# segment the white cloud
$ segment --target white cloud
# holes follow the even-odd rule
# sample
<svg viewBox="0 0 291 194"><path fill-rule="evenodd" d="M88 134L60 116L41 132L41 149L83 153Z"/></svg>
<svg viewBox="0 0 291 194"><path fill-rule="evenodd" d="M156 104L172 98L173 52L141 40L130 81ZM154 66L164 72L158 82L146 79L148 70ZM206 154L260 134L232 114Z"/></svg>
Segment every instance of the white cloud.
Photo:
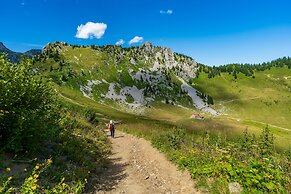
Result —
<svg viewBox="0 0 291 194"><path fill-rule="evenodd" d="M173 12L173 10L167 10L167 14L172 14Z"/></svg>
<svg viewBox="0 0 291 194"><path fill-rule="evenodd" d="M160 14L168 14L169 15L173 14L173 10L169 10L165 11L166 10L160 10Z"/></svg>
<svg viewBox="0 0 291 194"><path fill-rule="evenodd" d="M91 38L91 39L95 37L95 38L99 39L104 35L106 28L107 30L107 25L103 23L99 23L87 22L84 26L82 23L79 27L78 25L76 36L78 38L86 39Z"/></svg>
<svg viewBox="0 0 291 194"><path fill-rule="evenodd" d="M126 42L122 39L121 39L115 43L117 44L115 45L121 45L125 43Z"/></svg>
<svg viewBox="0 0 291 194"><path fill-rule="evenodd" d="M139 36L135 36L134 38L129 41L129 44L138 43L143 42L144 38Z"/></svg>

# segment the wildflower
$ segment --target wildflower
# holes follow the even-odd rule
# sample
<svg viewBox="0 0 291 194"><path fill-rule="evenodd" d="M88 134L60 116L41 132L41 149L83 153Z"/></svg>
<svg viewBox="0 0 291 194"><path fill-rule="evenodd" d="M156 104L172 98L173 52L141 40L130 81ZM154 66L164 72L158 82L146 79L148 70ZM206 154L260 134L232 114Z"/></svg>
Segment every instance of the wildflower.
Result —
<svg viewBox="0 0 291 194"><path fill-rule="evenodd" d="M8 181L12 180L13 177L11 175L8 179Z"/></svg>
<svg viewBox="0 0 291 194"><path fill-rule="evenodd" d="M36 190L37 186L38 185L33 185L32 188L32 190Z"/></svg>
<svg viewBox="0 0 291 194"><path fill-rule="evenodd" d="M47 161L48 164L51 164L52 162L51 158L50 160L49 158Z"/></svg>
<svg viewBox="0 0 291 194"><path fill-rule="evenodd" d="M34 178L30 176L27 180L29 181L33 179Z"/></svg>
<svg viewBox="0 0 291 194"><path fill-rule="evenodd" d="M36 165L34 169L37 170L39 169L39 165Z"/></svg>
<svg viewBox="0 0 291 194"><path fill-rule="evenodd" d="M11 168L6 168L6 171L9 172L11 171Z"/></svg>
<svg viewBox="0 0 291 194"><path fill-rule="evenodd" d="M40 176L38 174L34 174L34 178L36 179Z"/></svg>

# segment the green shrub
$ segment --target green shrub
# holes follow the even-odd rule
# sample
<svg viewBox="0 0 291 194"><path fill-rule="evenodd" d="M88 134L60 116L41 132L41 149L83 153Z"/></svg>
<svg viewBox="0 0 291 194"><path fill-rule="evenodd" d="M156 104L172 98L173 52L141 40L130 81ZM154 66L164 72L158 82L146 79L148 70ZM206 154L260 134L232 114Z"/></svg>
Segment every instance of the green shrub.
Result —
<svg viewBox="0 0 291 194"><path fill-rule="evenodd" d="M86 117L88 122L94 124L94 125L98 125L99 121L96 114L94 110L90 109L86 109L85 113L85 117Z"/></svg>
<svg viewBox="0 0 291 194"><path fill-rule="evenodd" d="M22 184L18 186L13 185L14 179L12 176L8 177L8 178L4 176L0 177L1 178L0 187L0 193L10 194L10 193L33 194L39 194L43 193L50 194L68 194L73 193L78 194L83 192L85 186L86 180L80 180L76 182L66 183L65 182L65 178L63 177L57 184L44 186L43 183L44 176L43 175L48 168L50 168L52 161L51 159L48 159L44 162L36 165L31 173L28 177L26 177Z"/></svg>
<svg viewBox="0 0 291 194"><path fill-rule="evenodd" d="M41 141L49 136L53 135L57 132L58 128L57 124L59 117L57 109L57 102L55 93L50 85L40 77L35 75L29 62L22 62L19 64L13 64L9 62L2 56L0 56L0 111L1 109L0 118L0 147L4 150L10 150L16 152L34 149Z"/></svg>
<svg viewBox="0 0 291 194"><path fill-rule="evenodd" d="M176 127L173 131L162 134L158 136L154 136L153 139L153 145L159 149L160 149L165 152L172 149L177 150L181 148L181 147L185 142L186 133L185 132L183 129L178 129Z"/></svg>
<svg viewBox="0 0 291 194"><path fill-rule="evenodd" d="M290 162L291 152L286 151L284 154L278 153L274 150L274 143L273 135L267 127L262 130L261 135L257 138L246 130L240 138L239 141L233 142L216 136L210 135L208 133L197 135L187 133L184 129L176 129L160 132L152 138L153 145L167 154L170 159L174 161L181 168L188 169L198 186L206 188L210 193L225 193L228 189L228 184L232 182L237 182L244 188L243 193L286 193L290 192Z"/></svg>

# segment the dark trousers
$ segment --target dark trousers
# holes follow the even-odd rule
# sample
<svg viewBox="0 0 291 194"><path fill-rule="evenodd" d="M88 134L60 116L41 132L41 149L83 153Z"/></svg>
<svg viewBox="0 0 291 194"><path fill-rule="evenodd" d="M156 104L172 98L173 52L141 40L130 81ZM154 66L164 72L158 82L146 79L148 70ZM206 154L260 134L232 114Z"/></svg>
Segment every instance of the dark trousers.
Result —
<svg viewBox="0 0 291 194"><path fill-rule="evenodd" d="M114 137L115 131L115 129L110 129L111 138L112 137Z"/></svg>

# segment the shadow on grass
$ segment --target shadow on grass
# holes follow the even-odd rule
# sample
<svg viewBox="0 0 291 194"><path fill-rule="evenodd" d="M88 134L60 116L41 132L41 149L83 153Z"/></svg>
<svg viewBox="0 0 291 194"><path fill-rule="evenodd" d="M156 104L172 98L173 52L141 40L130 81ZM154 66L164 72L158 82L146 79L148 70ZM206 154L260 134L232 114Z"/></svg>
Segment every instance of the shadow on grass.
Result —
<svg viewBox="0 0 291 194"><path fill-rule="evenodd" d="M119 182L120 182L128 176L125 172L125 170L128 165L127 163L121 163L121 158L114 158L114 155L112 159L111 157L108 162L107 168L105 168L103 173L95 173L95 175L89 179L85 189L85 193L91 194L101 192L101 193L113 191L118 186Z"/></svg>

